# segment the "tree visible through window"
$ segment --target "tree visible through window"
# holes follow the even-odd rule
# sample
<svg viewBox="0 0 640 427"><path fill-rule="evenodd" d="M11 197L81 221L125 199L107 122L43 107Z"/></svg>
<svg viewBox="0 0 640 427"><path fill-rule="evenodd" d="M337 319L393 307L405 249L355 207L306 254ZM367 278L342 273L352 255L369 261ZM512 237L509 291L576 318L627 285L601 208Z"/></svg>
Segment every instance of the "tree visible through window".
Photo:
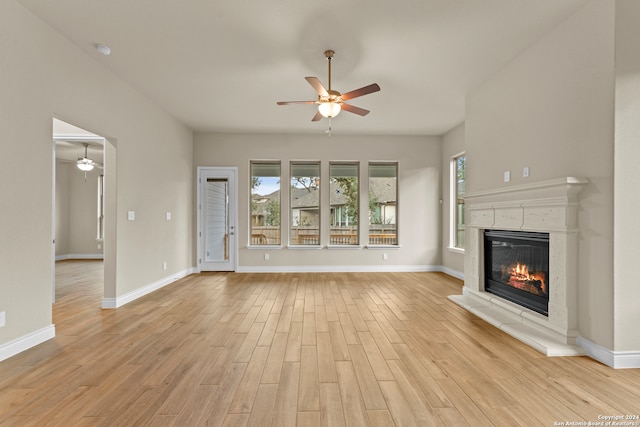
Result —
<svg viewBox="0 0 640 427"><path fill-rule="evenodd" d="M291 213L290 216L290 243L296 245L319 245L320 227L320 165L318 162L308 163L291 163L290 200Z"/></svg>
<svg viewBox="0 0 640 427"><path fill-rule="evenodd" d="M280 162L251 162L251 227L250 245L280 245L281 241L280 182Z"/></svg>
<svg viewBox="0 0 640 427"><path fill-rule="evenodd" d="M460 249L464 249L465 243L465 207L464 203L465 185L465 172L466 158L464 152L453 157L451 163L451 218L450 222L451 232L451 247Z"/></svg>
<svg viewBox="0 0 640 427"><path fill-rule="evenodd" d="M397 245L397 216L398 212L397 183L397 171L398 167L397 163L369 163L369 245L380 244Z"/></svg>
<svg viewBox="0 0 640 427"><path fill-rule="evenodd" d="M330 244L337 245L355 245L359 244L358 225L359 187L358 181L359 169L357 163L332 163L330 166L330 201L331 217Z"/></svg>

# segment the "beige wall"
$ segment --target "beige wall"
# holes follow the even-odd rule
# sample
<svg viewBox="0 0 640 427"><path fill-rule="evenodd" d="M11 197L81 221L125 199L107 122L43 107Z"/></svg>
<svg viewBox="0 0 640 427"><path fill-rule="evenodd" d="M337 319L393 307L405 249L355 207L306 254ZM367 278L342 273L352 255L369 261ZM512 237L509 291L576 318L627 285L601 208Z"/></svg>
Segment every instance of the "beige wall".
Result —
<svg viewBox="0 0 640 427"><path fill-rule="evenodd" d="M349 136L339 135L339 121L334 121L334 135L330 138L320 131L314 135L197 134L195 138L194 157L196 166L236 166L239 171L239 225L239 269L264 270L274 269L287 270L329 266L334 269L343 266L356 269L360 266L369 269L379 266L391 269L418 269L441 264L440 236L440 175L441 141L439 137L381 136ZM368 161L399 161L399 236L401 248L381 250L364 249L350 250L298 250L294 249L264 250L247 249L249 214L249 161L254 160L271 160L282 160L283 174L288 174L288 162L292 160L321 160L321 175L326 183L330 161L359 161L361 166L361 209L368 209L365 188ZM282 220L285 225L288 220L288 202L285 185L282 200L282 211L287 213ZM321 216L328 219L328 208L325 203ZM324 185L323 200L328 200L327 185ZM390 259L382 261L382 253L387 253ZM271 260L265 262L264 255L268 251ZM286 233L282 239L286 244Z"/></svg>
<svg viewBox="0 0 640 427"><path fill-rule="evenodd" d="M98 179L103 170L96 168L86 174L86 181L84 172L78 170L74 163L56 161L56 168L56 248L56 256L100 256L103 252L102 243L97 242L97 213Z"/></svg>
<svg viewBox="0 0 640 427"><path fill-rule="evenodd" d="M467 193L566 176L587 177L591 182L581 194L579 248L579 333L586 339L609 349L613 348L613 178L614 2L593 0L580 10L524 52L470 95L467 100L466 130L467 176ZM503 183L503 171L511 170L512 181ZM522 170L527 165L530 169L530 178L522 178Z"/></svg>
<svg viewBox="0 0 640 427"><path fill-rule="evenodd" d="M464 253L449 248L450 244L450 213L451 205L450 188L451 184L450 173L450 162L453 157L465 151L465 124L463 123L444 134L442 138L442 196L442 223L441 227L442 235L442 265L451 270L450 273L460 277L464 274Z"/></svg>
<svg viewBox="0 0 640 427"><path fill-rule="evenodd" d="M640 37L640 2L633 0L617 0L616 5L616 103L615 126L615 202L614 291L614 351L631 351L640 349L640 335L637 330L640 323L640 289L637 270L637 265L640 254L638 239L640 235L640 222L637 217L640 210L640 198L637 197L640 180L637 163L640 158L640 54L638 48Z"/></svg>
<svg viewBox="0 0 640 427"><path fill-rule="evenodd" d="M109 60L88 55L12 0L0 1L0 94L0 127L3 133L3 142L0 146L0 237L0 311L6 311L6 326L0 329L0 346L51 326L51 316L53 259L52 248L53 188L52 118L56 117L111 139L117 146L117 170L110 170L116 175L117 194L112 204L117 206L116 218L109 218L117 229L110 250L118 256L113 262L114 295L123 295L193 266L192 251L192 133L146 98L125 84L98 62ZM137 221L126 221L126 210L137 210ZM164 217L166 211L172 211L173 219L167 222ZM161 269L165 259L169 267L166 272ZM29 169L24 169L24 159L29 159Z"/></svg>

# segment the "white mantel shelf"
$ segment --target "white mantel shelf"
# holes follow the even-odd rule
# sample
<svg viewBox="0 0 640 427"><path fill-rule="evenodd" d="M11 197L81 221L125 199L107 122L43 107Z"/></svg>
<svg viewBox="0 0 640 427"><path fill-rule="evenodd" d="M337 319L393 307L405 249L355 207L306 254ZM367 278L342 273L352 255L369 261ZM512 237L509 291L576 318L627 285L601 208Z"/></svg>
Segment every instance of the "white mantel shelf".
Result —
<svg viewBox="0 0 640 427"><path fill-rule="evenodd" d="M465 209L467 213L465 263L465 283L462 295L451 295L449 299L484 320L548 356L571 356L584 355L585 351L577 345L577 245L579 227L578 222L578 194L589 181L583 178L564 177L555 179L470 193L465 196ZM550 262L549 268L550 288L548 317L537 313L484 291L484 230L490 229L532 231L549 233L550 240L549 244Z"/></svg>

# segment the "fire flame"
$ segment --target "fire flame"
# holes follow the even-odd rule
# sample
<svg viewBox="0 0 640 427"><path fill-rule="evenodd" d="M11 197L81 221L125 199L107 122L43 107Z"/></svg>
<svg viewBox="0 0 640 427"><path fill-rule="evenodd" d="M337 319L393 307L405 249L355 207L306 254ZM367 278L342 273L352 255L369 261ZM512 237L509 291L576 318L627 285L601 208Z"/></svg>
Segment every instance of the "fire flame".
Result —
<svg viewBox="0 0 640 427"><path fill-rule="evenodd" d="M526 290L530 292L545 295L548 293L545 280L546 278L544 273L538 272L530 273L526 265L518 263L509 270L510 275L509 284L514 287Z"/></svg>

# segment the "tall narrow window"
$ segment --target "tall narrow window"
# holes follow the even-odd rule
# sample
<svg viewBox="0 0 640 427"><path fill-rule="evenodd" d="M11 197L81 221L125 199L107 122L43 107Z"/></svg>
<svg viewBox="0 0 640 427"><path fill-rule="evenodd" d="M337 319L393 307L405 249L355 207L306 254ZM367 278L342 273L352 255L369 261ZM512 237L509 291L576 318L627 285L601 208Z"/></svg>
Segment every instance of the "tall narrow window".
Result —
<svg viewBox="0 0 640 427"><path fill-rule="evenodd" d="M465 214L464 205L465 183L465 166L466 162L465 153L462 153L452 158L450 167L451 171L450 179L451 187L451 194L450 198L451 202L450 227L450 247L458 249L464 249L465 241Z"/></svg>
<svg viewBox="0 0 640 427"><path fill-rule="evenodd" d="M97 213L97 239L102 240L104 236L104 182L104 175L100 174L98 177L98 190Z"/></svg>
<svg viewBox="0 0 640 427"><path fill-rule="evenodd" d="M374 245L378 244L385 245L397 245L397 229L398 200L397 177L398 167L397 163L371 163L369 166L369 244Z"/></svg>
<svg viewBox="0 0 640 427"><path fill-rule="evenodd" d="M291 179L290 186L290 205L291 209L290 220L290 242L294 245L319 245L320 227L320 163L316 162L312 163L292 163L290 175Z"/></svg>
<svg viewBox="0 0 640 427"><path fill-rule="evenodd" d="M330 209L331 215L330 244L335 245L355 245L359 244L358 231L359 180L358 182L359 170L358 163L332 163L330 166Z"/></svg>
<svg viewBox="0 0 640 427"><path fill-rule="evenodd" d="M250 232L251 230L250 245L280 245L281 239L280 182L280 162L257 162L251 162L250 168L251 170L251 199L250 203L251 215Z"/></svg>

